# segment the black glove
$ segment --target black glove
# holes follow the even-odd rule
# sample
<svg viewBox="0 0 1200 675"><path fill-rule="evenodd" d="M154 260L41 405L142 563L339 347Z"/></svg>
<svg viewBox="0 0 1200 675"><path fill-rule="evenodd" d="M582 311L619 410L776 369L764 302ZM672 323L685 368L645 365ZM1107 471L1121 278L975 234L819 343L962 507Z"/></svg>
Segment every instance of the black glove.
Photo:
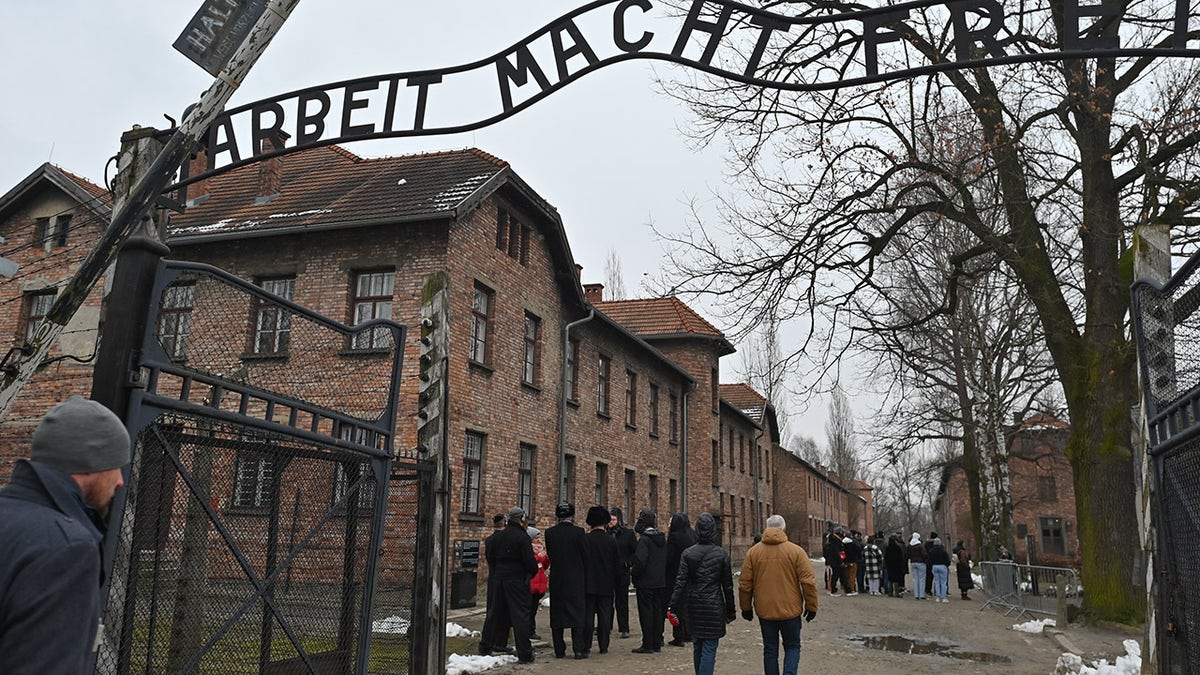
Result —
<svg viewBox="0 0 1200 675"><path fill-rule="evenodd" d="M731 612L731 613L727 614L725 618L725 623L729 624L736 620L736 614Z"/></svg>
<svg viewBox="0 0 1200 675"><path fill-rule="evenodd" d="M804 616L805 622L810 622L816 617L817 613L811 610L804 611Z"/></svg>
<svg viewBox="0 0 1200 675"><path fill-rule="evenodd" d="M754 612L748 609L741 612L743 619L748 621L752 621L754 617Z"/></svg>

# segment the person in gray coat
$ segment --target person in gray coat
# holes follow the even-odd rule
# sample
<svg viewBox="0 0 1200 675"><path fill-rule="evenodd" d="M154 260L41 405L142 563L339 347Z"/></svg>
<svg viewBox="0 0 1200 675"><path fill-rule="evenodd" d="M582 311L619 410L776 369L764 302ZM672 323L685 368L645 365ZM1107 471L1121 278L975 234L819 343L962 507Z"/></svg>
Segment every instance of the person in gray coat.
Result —
<svg viewBox="0 0 1200 675"><path fill-rule="evenodd" d="M131 441L122 420L98 402L73 396L51 409L34 431L29 459L16 462L10 482L0 492L0 539L6 552L0 558L0 673L76 674L90 670L103 607L101 543L115 491L124 484L122 468L130 462Z"/></svg>
<svg viewBox="0 0 1200 675"><path fill-rule="evenodd" d="M668 607L675 613L685 612L693 642L693 664L696 675L713 675L719 641L726 633L725 625L736 618L732 581L731 561L728 554L714 543L717 530L715 519L708 512L700 514L696 526L698 543L686 549L681 556Z"/></svg>

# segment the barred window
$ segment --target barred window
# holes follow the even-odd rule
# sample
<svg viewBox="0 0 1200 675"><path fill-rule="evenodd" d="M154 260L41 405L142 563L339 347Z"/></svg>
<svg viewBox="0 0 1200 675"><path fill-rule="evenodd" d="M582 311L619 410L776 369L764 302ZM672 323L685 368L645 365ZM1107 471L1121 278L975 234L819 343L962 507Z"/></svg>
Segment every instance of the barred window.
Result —
<svg viewBox="0 0 1200 675"><path fill-rule="evenodd" d="M233 505L242 508L268 507L274 498L273 491L275 468L273 458L270 454L259 452L242 452L237 455L233 500Z"/></svg>
<svg viewBox="0 0 1200 675"><path fill-rule="evenodd" d="M30 340L47 317L56 297L56 290L50 290L27 294L25 311L25 341Z"/></svg>
<svg viewBox="0 0 1200 675"><path fill-rule="evenodd" d="M280 305L256 296L254 314L254 339L252 352L256 354L279 354L287 352L290 342L291 322L291 312ZM258 282L264 290L289 301L294 297L295 276L271 279L263 279Z"/></svg>
<svg viewBox="0 0 1200 675"><path fill-rule="evenodd" d="M363 463L349 462L336 462L335 470L332 499L335 504L345 499L348 507L351 498L346 497L350 490L361 480L356 493L356 501L360 516L367 516L372 514L374 505L376 482L369 465Z"/></svg>
<svg viewBox="0 0 1200 675"><path fill-rule="evenodd" d="M597 413L604 415L608 415L610 410L610 394L611 388L610 384L611 358L601 353L598 358L597 406Z"/></svg>
<svg viewBox="0 0 1200 675"><path fill-rule="evenodd" d="M540 375L540 358L541 348L540 344L541 332L541 320L536 316L527 312L525 316L524 333L524 353L523 382L532 385L536 384Z"/></svg>
<svg viewBox="0 0 1200 675"><path fill-rule="evenodd" d="M470 360L486 365L490 363L491 353L490 341L492 313L494 291L476 282L473 293L472 310L471 344L469 356Z"/></svg>
<svg viewBox="0 0 1200 675"><path fill-rule="evenodd" d="M482 463L485 450L485 436L476 432L466 431L463 459L461 509L461 513L474 514L481 514L481 483Z"/></svg>
<svg viewBox="0 0 1200 675"><path fill-rule="evenodd" d="M394 271L376 271L355 274L353 304L353 320L356 325L373 319L390 319L392 315L394 280ZM390 347L390 333L386 328L377 327L371 330L359 332L353 337L353 349L377 349Z"/></svg>
<svg viewBox="0 0 1200 675"><path fill-rule="evenodd" d="M161 345L171 359L185 358L188 338L190 331L195 292L195 284L187 283L167 287L163 293L158 328L158 334Z"/></svg>
<svg viewBox="0 0 1200 675"><path fill-rule="evenodd" d="M518 504L531 518L533 514L532 504L533 484L533 475L536 446L522 443L519 448L518 487Z"/></svg>

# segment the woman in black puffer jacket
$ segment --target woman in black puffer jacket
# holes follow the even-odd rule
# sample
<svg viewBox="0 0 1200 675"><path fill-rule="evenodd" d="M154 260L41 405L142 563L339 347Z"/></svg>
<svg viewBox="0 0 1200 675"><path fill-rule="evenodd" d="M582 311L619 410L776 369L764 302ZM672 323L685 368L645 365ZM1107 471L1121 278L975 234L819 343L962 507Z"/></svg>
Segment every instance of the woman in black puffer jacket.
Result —
<svg viewBox="0 0 1200 675"><path fill-rule="evenodd" d="M717 529L715 520L709 513L702 513L696 523L698 543L686 549L681 556L678 573L674 581L669 607L674 611L686 606L693 643L695 673L709 675L714 672L717 647L720 639L726 634L725 624L735 618L735 611L730 558L724 550L713 543Z"/></svg>

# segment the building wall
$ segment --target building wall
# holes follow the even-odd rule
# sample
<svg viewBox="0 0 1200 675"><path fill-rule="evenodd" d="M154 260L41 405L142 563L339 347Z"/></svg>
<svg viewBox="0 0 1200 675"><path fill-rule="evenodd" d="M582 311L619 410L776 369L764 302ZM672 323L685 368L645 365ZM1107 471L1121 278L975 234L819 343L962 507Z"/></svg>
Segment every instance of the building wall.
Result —
<svg viewBox="0 0 1200 675"><path fill-rule="evenodd" d="M761 442L761 431L756 424L722 401L718 427L720 440L715 481L718 491L718 500L722 505L722 524L728 548L741 556L753 543L753 537L762 532L764 516L760 519L756 515L759 511L757 501L770 502L769 488L765 481L757 481L755 474L755 446Z"/></svg>
<svg viewBox="0 0 1200 675"><path fill-rule="evenodd" d="M5 238L5 256L20 265L17 275L10 279L0 278L0 343L5 353L24 344L29 293L55 288L61 291L109 223L55 188L46 186L0 223L0 235ZM96 349L104 280L100 279L48 355L49 360L27 384L0 426L0 482L6 482L17 459L28 457L30 436L41 417L49 408L73 394L89 395L91 388L91 361ZM35 239L36 219L67 214L71 217L65 246L45 245Z"/></svg>

